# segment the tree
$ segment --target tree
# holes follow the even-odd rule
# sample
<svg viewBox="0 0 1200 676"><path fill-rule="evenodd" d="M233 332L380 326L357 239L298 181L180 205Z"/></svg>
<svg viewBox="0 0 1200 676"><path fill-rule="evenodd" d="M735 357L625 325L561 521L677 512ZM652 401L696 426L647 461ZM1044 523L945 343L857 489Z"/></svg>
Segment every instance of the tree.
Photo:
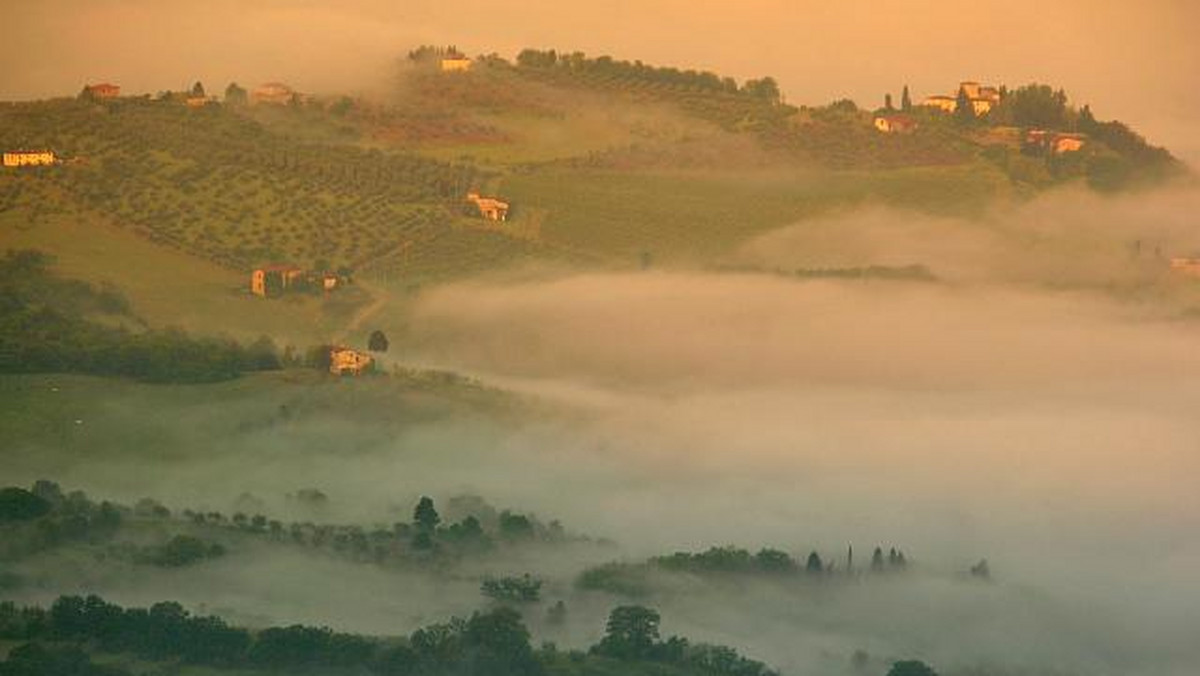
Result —
<svg viewBox="0 0 1200 676"><path fill-rule="evenodd" d="M818 574L824 572L824 565L819 555L816 551L812 551L807 560L805 568L807 573L814 574Z"/></svg>
<svg viewBox="0 0 1200 676"><path fill-rule="evenodd" d="M903 86L901 101L901 109L905 112L911 111L912 105L908 86L907 84Z"/></svg>
<svg viewBox="0 0 1200 676"><path fill-rule="evenodd" d="M887 676L937 676L937 673L929 666L921 661L915 660L895 661L888 672Z"/></svg>
<svg viewBox="0 0 1200 676"><path fill-rule="evenodd" d="M560 625L564 624L567 618L567 609L564 601L559 600L549 608L546 613L546 622L551 625Z"/></svg>
<svg viewBox="0 0 1200 676"><path fill-rule="evenodd" d="M742 87L743 92L771 103L778 103L781 97L781 93L777 83L772 77L767 76L760 79L751 79L746 81Z"/></svg>
<svg viewBox="0 0 1200 676"><path fill-rule="evenodd" d="M1013 124L1018 126L1048 129L1063 129L1067 124L1066 93L1061 89L1055 91L1049 86L1035 83L1020 87L1002 99L1002 106L1007 108Z"/></svg>
<svg viewBox="0 0 1200 676"><path fill-rule="evenodd" d="M646 657L651 653L659 639L660 614L653 610L642 606L630 605L617 607L610 613L606 626L606 634L593 649L597 653L623 659L634 659Z"/></svg>
<svg viewBox="0 0 1200 676"><path fill-rule="evenodd" d="M206 96L205 88L200 81L196 81L191 89L190 95L193 97L201 97L201 98Z"/></svg>
<svg viewBox="0 0 1200 676"><path fill-rule="evenodd" d="M884 106L885 110L890 112L894 110L892 95L886 92Z"/></svg>
<svg viewBox="0 0 1200 676"><path fill-rule="evenodd" d="M433 532L440 521L440 517L436 510L432 499L426 496L422 496L414 510L413 521L418 531L428 534Z"/></svg>
<svg viewBox="0 0 1200 676"><path fill-rule="evenodd" d="M23 521L35 519L48 513L52 507L49 501L17 486L0 489L0 523L12 521Z"/></svg>
<svg viewBox="0 0 1200 676"><path fill-rule="evenodd" d="M247 91L235 82L231 82L226 88L224 97L226 103L234 105L245 105L248 101L248 95Z"/></svg>
<svg viewBox="0 0 1200 676"><path fill-rule="evenodd" d="M508 540L531 539L535 534L535 529L533 523L527 516L519 514L514 514L506 510L499 515L499 534L501 538Z"/></svg>
<svg viewBox="0 0 1200 676"><path fill-rule="evenodd" d="M387 352L389 348L389 342L386 336L382 331L377 329L371 333L368 342L368 350L375 352Z"/></svg>
<svg viewBox="0 0 1200 676"><path fill-rule="evenodd" d="M530 644L530 635L517 612L509 608L498 608L486 613L475 612L466 624L461 637L467 662L465 672L501 676L534 676L543 672Z"/></svg>
<svg viewBox="0 0 1200 676"><path fill-rule="evenodd" d="M956 100L956 105L954 113L957 120L962 123L966 124L974 121L975 115L971 100L966 91L965 87L960 87Z"/></svg>
<svg viewBox="0 0 1200 676"><path fill-rule="evenodd" d="M969 572L971 576L983 579L990 579L990 568L986 559L981 559L978 563L970 567Z"/></svg>
<svg viewBox="0 0 1200 676"><path fill-rule="evenodd" d="M884 569L884 559L881 547L877 546L874 550L870 566L870 570L873 572L882 572Z"/></svg>
<svg viewBox="0 0 1200 676"><path fill-rule="evenodd" d="M540 597L540 592L543 582L539 579L527 574L519 577L486 578L481 585L481 594L500 602L508 601L525 603L530 602L536 602Z"/></svg>
<svg viewBox="0 0 1200 676"><path fill-rule="evenodd" d="M781 573L794 571L797 567L796 562L785 552L775 549L763 548L755 556L755 562L759 569L765 572Z"/></svg>

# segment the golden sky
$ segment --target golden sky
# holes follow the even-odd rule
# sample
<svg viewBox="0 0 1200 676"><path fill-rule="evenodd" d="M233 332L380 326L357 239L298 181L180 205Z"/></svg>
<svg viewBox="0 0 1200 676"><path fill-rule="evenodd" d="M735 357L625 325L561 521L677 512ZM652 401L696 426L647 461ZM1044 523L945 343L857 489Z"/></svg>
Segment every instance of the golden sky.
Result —
<svg viewBox="0 0 1200 676"><path fill-rule="evenodd" d="M770 74L781 81L790 102L815 104L847 96L864 105L877 105L886 90L897 94L906 82L917 96L952 90L962 78L1014 85L1037 80L1065 87L1075 101L1091 103L1100 116L1129 120L1152 139L1195 159L1200 157L1194 126L1200 119L1200 44L1192 37L1200 19L1200 2L1169 0L1118 2L1111 0L818 0L614 0L583 2L568 0L153 0L0 0L6 38L0 43L0 99L75 93L85 81L112 80L135 92L184 87L199 78L215 89L234 79L244 83L281 79L312 91L363 88L380 82L392 58L418 43L453 43L472 54L491 50L510 56L524 46L552 47L717 71L741 78Z"/></svg>

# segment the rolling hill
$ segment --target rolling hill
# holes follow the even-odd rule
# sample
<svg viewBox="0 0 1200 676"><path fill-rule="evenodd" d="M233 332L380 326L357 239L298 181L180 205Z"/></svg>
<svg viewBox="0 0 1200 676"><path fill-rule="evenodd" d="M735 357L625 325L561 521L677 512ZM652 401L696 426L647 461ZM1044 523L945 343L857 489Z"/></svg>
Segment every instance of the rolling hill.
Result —
<svg viewBox="0 0 1200 676"><path fill-rule="evenodd" d="M1088 109L1058 104L1046 125L1089 134L1086 149L1070 157L1042 156L1023 148L1020 121L1009 111L969 122L918 107L909 113L920 125L913 134L881 134L872 125L873 113L846 100L816 107L786 104L770 77L741 83L710 73L530 49L511 62L496 56L478 57L469 72L439 72L435 49L415 52L382 96L299 96L288 105L250 105L234 99L190 107L181 93L98 100L71 98L0 104L0 147L53 149L61 160L56 166L8 168L0 174L0 231L6 248L36 248L54 255L67 276L113 284L127 294L136 313L152 324L251 337L266 333L300 341L336 335L376 296L388 296L387 310L403 306L405 294L420 286L536 262L619 268L650 260L663 265L706 264L752 236L840 208L875 202L937 213L969 214L998 198L1019 198L1065 182L1084 181L1099 189L1120 189L1179 172L1178 162L1117 122L1098 123ZM280 261L311 269L350 268L363 283L324 299L295 297L265 305L245 292L245 276L253 266ZM462 199L473 188L513 202L508 221L483 221ZM1037 101L1043 88L1029 86L1010 95Z"/></svg>

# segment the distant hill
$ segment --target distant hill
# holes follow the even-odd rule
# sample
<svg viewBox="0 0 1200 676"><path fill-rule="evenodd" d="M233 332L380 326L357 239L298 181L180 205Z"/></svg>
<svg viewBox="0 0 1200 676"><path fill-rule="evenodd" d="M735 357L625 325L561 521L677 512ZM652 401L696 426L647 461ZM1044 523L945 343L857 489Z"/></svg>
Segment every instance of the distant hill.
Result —
<svg viewBox="0 0 1200 676"><path fill-rule="evenodd" d="M332 332L367 299L362 291L322 301L283 303L267 314L243 295L243 276L255 265L279 261L313 269L347 267L385 292L503 269L528 261L623 267L680 262L708 264L753 236L840 208L871 202L957 216L976 214L994 199L1028 196L1049 187L1078 180L1101 190L1121 190L1163 179L1183 170L1174 158L1119 122L1100 122L1089 108L1071 105L1062 91L1036 84L1014 89L984 118L965 117L916 106L902 113L914 123L909 133L881 133L872 123L878 113L846 100L816 107L789 104L769 76L741 82L712 73L554 51L525 50L513 62L493 55L474 58L466 71L442 72L436 50L416 50L397 72L389 94L372 97L296 96L284 105L252 105L244 94L189 106L186 93L90 100L74 98L0 104L0 148L52 149L62 162L52 167L5 168L0 174L0 228L21 246L40 249L76 264L78 275L120 285L142 316L201 328L236 306L238 319L219 326L241 336L255 336L269 317L288 332ZM1078 134L1087 141L1078 152L1054 153L1028 143L1029 131ZM463 199L472 188L511 202L507 221L487 221ZM179 266L180 252L200 265ZM166 299L157 283L181 296Z"/></svg>

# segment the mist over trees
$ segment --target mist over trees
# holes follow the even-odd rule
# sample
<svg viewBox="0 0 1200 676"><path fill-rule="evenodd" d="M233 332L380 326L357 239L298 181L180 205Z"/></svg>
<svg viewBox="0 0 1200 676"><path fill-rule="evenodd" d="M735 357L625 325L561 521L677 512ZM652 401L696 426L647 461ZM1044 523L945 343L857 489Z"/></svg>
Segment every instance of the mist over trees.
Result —
<svg viewBox="0 0 1200 676"><path fill-rule="evenodd" d="M51 257L36 251L9 251L0 261L0 373L69 372L130 377L151 382L210 382L233 378L245 372L280 369L281 363L277 349L268 338L246 346L228 339L194 338L179 329L146 330L132 313L126 300L114 290L60 277L50 270ZM120 320L118 324L96 322L90 317L106 317Z"/></svg>
<svg viewBox="0 0 1200 676"><path fill-rule="evenodd" d="M773 670L726 647L692 643L682 637L659 638L659 613L641 606L622 606L611 611L603 638L586 653L563 654L551 645L535 651L529 631L517 610L501 607L422 627L405 638L379 639L298 624L252 631L230 625L218 617L191 614L176 602L159 602L147 608L125 608L93 595L60 597L47 609L0 601L0 639L19 642L0 666L2 676L122 675L129 673L121 669L94 667L82 646L104 654L129 653L148 661L173 661L222 669L349 669L380 676L537 676L544 673L593 674L660 674L655 665L673 665L680 676L776 676ZM51 640L56 647L50 650L39 646Z"/></svg>

